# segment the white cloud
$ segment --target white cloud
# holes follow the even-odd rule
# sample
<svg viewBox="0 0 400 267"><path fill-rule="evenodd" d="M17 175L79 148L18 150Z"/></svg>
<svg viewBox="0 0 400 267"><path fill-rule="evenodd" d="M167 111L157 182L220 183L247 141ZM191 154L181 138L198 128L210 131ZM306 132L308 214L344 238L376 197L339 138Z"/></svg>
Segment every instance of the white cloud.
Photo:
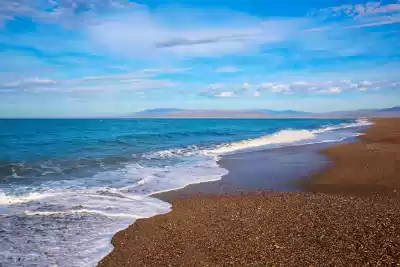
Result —
<svg viewBox="0 0 400 267"><path fill-rule="evenodd" d="M253 86L252 85L246 82L243 84L243 89L249 89Z"/></svg>
<svg viewBox="0 0 400 267"><path fill-rule="evenodd" d="M155 80L137 79L133 79L135 80L130 80L125 83L121 84L111 84L83 86L72 86L52 87L48 86L32 88L26 90L39 93L42 92L54 92L58 93L63 92L94 92L117 91L123 91L156 89L173 87L177 84L173 82L168 80Z"/></svg>
<svg viewBox="0 0 400 267"><path fill-rule="evenodd" d="M261 88L266 89L270 88L270 87L274 86L274 83L266 82L265 83L261 83L260 86Z"/></svg>
<svg viewBox="0 0 400 267"><path fill-rule="evenodd" d="M209 87L210 89L215 90L221 89L225 87L226 86L222 83L216 83L214 84L210 84Z"/></svg>
<svg viewBox="0 0 400 267"><path fill-rule="evenodd" d="M400 86L400 82L394 82L389 85L393 87Z"/></svg>
<svg viewBox="0 0 400 267"><path fill-rule="evenodd" d="M133 12L129 16L108 17L96 24L88 27L87 33L92 43L103 49L126 55L141 57L173 56L186 57L225 55L240 52L256 51L262 44L275 43L290 38L290 36L306 23L302 20L265 20L247 15L233 12L212 11L184 9L186 10L173 9L162 12L151 12L143 7ZM204 21L214 21L212 26ZM231 66L227 71L234 71Z"/></svg>
<svg viewBox="0 0 400 267"><path fill-rule="evenodd" d="M394 24L396 23L400 23L400 18L388 18L385 20L379 21L367 23L362 24L358 24L344 27L345 28L349 28L347 29L354 28L361 28L372 27L384 25Z"/></svg>
<svg viewBox="0 0 400 267"><path fill-rule="evenodd" d="M266 89L270 91L270 92L277 93L287 93L292 91L289 85L285 84L271 83L263 83L258 86L262 89Z"/></svg>
<svg viewBox="0 0 400 267"><path fill-rule="evenodd" d="M369 86L373 85L373 83L367 80L363 81L361 81L360 84L362 86Z"/></svg>
<svg viewBox="0 0 400 267"><path fill-rule="evenodd" d="M234 93L229 91L224 91L226 92L222 92L219 94L215 96L224 97L231 97L235 94Z"/></svg>
<svg viewBox="0 0 400 267"><path fill-rule="evenodd" d="M216 72L223 73L235 73L239 71L239 69L237 67L233 66L223 66L225 67L221 67L217 69L216 68Z"/></svg>
<svg viewBox="0 0 400 267"><path fill-rule="evenodd" d="M326 92L331 93L340 93L342 91L341 88L337 87L331 87L327 89Z"/></svg>
<svg viewBox="0 0 400 267"><path fill-rule="evenodd" d="M369 2L365 4L347 4L339 6L326 8L318 10L315 10L309 14L316 16L323 16L327 17L338 16L359 17L372 16L383 14L390 14L395 13L400 11L400 3L390 4L382 4L382 2Z"/></svg>
<svg viewBox="0 0 400 267"><path fill-rule="evenodd" d="M388 13L399 12L400 10L400 3L394 4L380 5L379 7L378 2L374 2L376 3L371 3L365 7L364 11L366 12L362 13L358 13L361 15L367 15L384 13Z"/></svg>
<svg viewBox="0 0 400 267"><path fill-rule="evenodd" d="M7 88L26 87L32 86L36 86L51 85L56 83L57 82L52 80L36 77L32 78L29 78L24 80L12 82L7 83L3 85L0 85L0 87Z"/></svg>
<svg viewBox="0 0 400 267"><path fill-rule="evenodd" d="M295 81L297 82L293 82L292 85L307 86L311 84L312 84L312 83L304 81Z"/></svg>
<svg viewBox="0 0 400 267"><path fill-rule="evenodd" d="M34 20L60 24L67 26L75 25L79 25L83 23L96 23L96 12L100 12L106 10L120 10L130 8L137 8L139 5L128 0L73 0L61 1L49 0L45 1L27 0L1 0L0 9L0 25L7 20L11 20L15 17L22 16L30 17Z"/></svg>
<svg viewBox="0 0 400 267"><path fill-rule="evenodd" d="M392 81L371 81L365 80L359 81L343 80L331 81L297 81L284 83L280 82L245 83L243 84L239 83L235 84L226 84L218 83L209 85L207 89L201 93L201 95L210 96L228 96L226 92L226 88L229 88L233 90L234 95L250 95L256 97L261 96L262 92L267 92L279 94L298 93L305 93L310 94L321 93L334 94L350 92L379 90L381 88L385 88L389 89L394 87L399 84Z"/></svg>
<svg viewBox="0 0 400 267"><path fill-rule="evenodd" d="M307 29L306 32L331 31L341 28L348 29L353 29L379 26L400 23L400 3L390 4L384 4L381 2L368 2L364 4L347 4L339 6L326 8L318 10L314 10L310 15L317 18L327 20L337 20L336 17L348 18L341 23L335 22L329 26L325 25L318 27Z"/></svg>
<svg viewBox="0 0 400 267"><path fill-rule="evenodd" d="M50 79L37 77L21 79L17 81L8 82L0 85L0 88L7 89L14 89L12 88L27 90L38 88L42 88L52 86L51 90L59 86L62 91L62 87L75 90L79 90L79 88L84 88L81 90L97 90L95 89L84 89L87 88L93 88L105 86L106 88L109 83L112 83L117 86L121 84L136 84L139 82L143 85L157 84L158 79L152 79L160 74L182 72L191 69L189 68L169 68L165 69L145 69L134 72L125 73L110 75L91 76L87 76L80 78L60 80L52 80Z"/></svg>
<svg viewBox="0 0 400 267"><path fill-rule="evenodd" d="M159 73L178 73L188 71L193 69L191 68L155 68L153 69L144 69L139 72Z"/></svg>

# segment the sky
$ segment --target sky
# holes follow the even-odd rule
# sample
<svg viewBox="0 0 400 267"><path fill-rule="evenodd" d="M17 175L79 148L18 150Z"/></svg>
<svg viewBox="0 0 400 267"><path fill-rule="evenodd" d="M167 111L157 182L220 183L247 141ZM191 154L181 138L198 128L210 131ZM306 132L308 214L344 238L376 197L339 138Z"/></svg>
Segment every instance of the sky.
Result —
<svg viewBox="0 0 400 267"><path fill-rule="evenodd" d="M79 117L127 115L144 109L160 108L211 109L262 109L283 110L290 109L317 112L400 106L400 0L386 1L296 0L137 0L1 0L0 11L0 117Z"/></svg>

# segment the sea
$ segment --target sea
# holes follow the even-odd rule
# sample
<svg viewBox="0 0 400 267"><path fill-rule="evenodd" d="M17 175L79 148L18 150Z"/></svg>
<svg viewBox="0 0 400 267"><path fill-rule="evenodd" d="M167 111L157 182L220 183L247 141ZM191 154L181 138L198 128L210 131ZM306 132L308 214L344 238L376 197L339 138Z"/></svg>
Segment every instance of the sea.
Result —
<svg viewBox="0 0 400 267"><path fill-rule="evenodd" d="M169 212L171 205L150 196L154 193L181 188L191 184L221 179L228 171L218 166L218 160L225 155L284 147L337 142L358 136L361 128L369 126L369 121L350 119L5 119L0 121L0 266L93 266L112 250L111 239L114 234L132 224L135 220Z"/></svg>

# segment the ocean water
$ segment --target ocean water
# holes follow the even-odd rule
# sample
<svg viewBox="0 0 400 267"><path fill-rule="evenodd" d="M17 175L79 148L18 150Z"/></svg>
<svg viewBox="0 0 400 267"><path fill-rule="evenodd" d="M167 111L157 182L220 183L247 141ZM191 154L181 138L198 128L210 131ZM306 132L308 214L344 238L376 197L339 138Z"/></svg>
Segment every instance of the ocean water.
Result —
<svg viewBox="0 0 400 267"><path fill-rule="evenodd" d="M189 184L220 179L227 171L217 164L218 159L226 154L288 146L338 141L358 135L358 131L370 123L363 120L339 119L209 119L116 119L36 120L0 120L0 266L93 266L112 249L110 242L112 235L131 224L134 220L168 212L170 208L169 204L150 197L152 193L180 188Z"/></svg>

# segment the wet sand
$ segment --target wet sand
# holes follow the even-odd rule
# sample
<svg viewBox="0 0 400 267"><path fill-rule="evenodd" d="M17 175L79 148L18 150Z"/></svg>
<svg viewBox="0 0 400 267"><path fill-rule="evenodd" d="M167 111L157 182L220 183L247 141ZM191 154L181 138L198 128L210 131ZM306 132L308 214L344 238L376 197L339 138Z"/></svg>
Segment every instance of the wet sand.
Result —
<svg viewBox="0 0 400 267"><path fill-rule="evenodd" d="M181 199L178 194L159 197L171 201L174 209L170 213L136 221L133 225L115 235L112 241L115 249L99 263L99 266L267 266L352 265L394 266L400 263L400 198L398 192L400 188L400 119L377 119L374 126L367 130L357 143L340 144L322 151L334 162L320 174L311 174L310 178L300 180L296 185L309 192L274 193L270 192L248 192L236 193L232 190L227 194L200 195L193 194ZM255 174L263 170L254 168Z"/></svg>
<svg viewBox="0 0 400 267"><path fill-rule="evenodd" d="M241 153L224 156L218 163L222 167L228 170L228 174L224 175L220 180L196 184L192 184L181 189L169 191L157 194L153 194L154 197L170 202L177 199L190 198L196 195L225 194L230 194L240 192L251 192L260 190L279 191L302 191L302 185L298 186L297 180L308 177L327 167L330 163L328 157L318 152L322 149L327 148L329 144L319 144L317 145L306 145L283 148L273 149L265 151Z"/></svg>

